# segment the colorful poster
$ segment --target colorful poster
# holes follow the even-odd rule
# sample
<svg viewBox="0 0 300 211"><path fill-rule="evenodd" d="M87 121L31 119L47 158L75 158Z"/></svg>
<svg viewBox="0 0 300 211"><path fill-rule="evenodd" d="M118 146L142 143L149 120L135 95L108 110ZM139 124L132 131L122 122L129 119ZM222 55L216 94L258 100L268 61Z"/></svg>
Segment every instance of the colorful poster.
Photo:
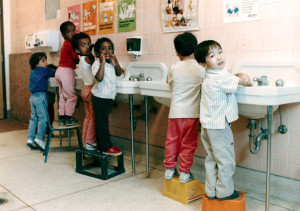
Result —
<svg viewBox="0 0 300 211"><path fill-rule="evenodd" d="M136 29L136 0L118 0L118 32L124 32L135 31Z"/></svg>
<svg viewBox="0 0 300 211"><path fill-rule="evenodd" d="M258 0L224 0L224 23L231 23L236 22L249 21L258 20Z"/></svg>
<svg viewBox="0 0 300 211"><path fill-rule="evenodd" d="M188 31L195 30L199 30L198 17L198 0L162 0L162 20L163 32L167 33L169 32Z"/></svg>
<svg viewBox="0 0 300 211"><path fill-rule="evenodd" d="M75 6L68 7L68 20L74 23L74 24L76 28L76 33L79 33L81 30L81 22L80 5L73 5Z"/></svg>
<svg viewBox="0 0 300 211"><path fill-rule="evenodd" d="M82 4L82 19L83 29L82 31L90 35L91 36L95 36L97 33L97 0L85 3Z"/></svg>
<svg viewBox="0 0 300 211"><path fill-rule="evenodd" d="M115 0L100 0L99 3L99 19L98 24L99 22L98 34L105 34L114 33L114 24L115 6Z"/></svg>

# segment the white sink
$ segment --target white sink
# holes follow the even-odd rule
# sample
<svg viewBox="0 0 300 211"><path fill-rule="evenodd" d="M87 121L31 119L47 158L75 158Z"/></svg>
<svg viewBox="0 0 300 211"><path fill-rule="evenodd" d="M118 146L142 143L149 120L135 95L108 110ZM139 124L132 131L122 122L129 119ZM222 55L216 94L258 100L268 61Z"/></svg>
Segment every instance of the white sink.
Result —
<svg viewBox="0 0 300 211"><path fill-rule="evenodd" d="M269 86L257 86L257 82L253 82L254 87L247 87L239 86L236 93L237 103L238 101L239 114L252 119L264 118L267 114L267 106L269 105L273 106L273 112L277 109L279 105L284 104L292 103L300 101L300 67L298 63L293 61L284 62L272 61L241 61L233 68L232 73L242 72L248 74L252 80L255 77L267 76L269 82ZM275 86L275 81L281 78L284 82L284 87L279 87Z"/></svg>
<svg viewBox="0 0 300 211"><path fill-rule="evenodd" d="M153 96L153 97L156 101L169 107L170 107L171 103L171 99L172 95L169 84L166 83L166 81L146 81L142 83L141 83L140 87L141 91L141 95Z"/></svg>
<svg viewBox="0 0 300 211"><path fill-rule="evenodd" d="M151 78L153 82L154 81L165 81L167 78L168 69L165 63L150 63L134 62L130 62L126 70L126 74L124 78L125 79L118 79L116 84L117 88L117 93L116 100L127 103L129 102L129 94L133 94L133 104L139 104L143 101L144 97L145 96L139 95L141 94L140 85L146 81L131 81L129 80L130 76L135 75L144 74L144 79Z"/></svg>
<svg viewBox="0 0 300 211"><path fill-rule="evenodd" d="M75 89L80 90L82 90L84 86L84 83L82 79L76 76L75 79ZM58 84L56 82L55 77L50 77L48 80L48 85L51 90L54 90L52 89L58 87Z"/></svg>

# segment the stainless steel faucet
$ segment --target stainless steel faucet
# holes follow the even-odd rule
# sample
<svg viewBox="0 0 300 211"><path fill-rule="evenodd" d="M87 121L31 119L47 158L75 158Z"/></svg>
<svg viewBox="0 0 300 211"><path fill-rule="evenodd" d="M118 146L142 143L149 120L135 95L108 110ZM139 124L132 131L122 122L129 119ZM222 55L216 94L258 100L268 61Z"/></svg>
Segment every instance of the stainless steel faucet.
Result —
<svg viewBox="0 0 300 211"><path fill-rule="evenodd" d="M143 73L138 74L140 75L131 75L129 78L130 81L145 81L145 78Z"/></svg>
<svg viewBox="0 0 300 211"><path fill-rule="evenodd" d="M254 76L253 81L257 81L259 87L260 86L267 86L269 83L268 79L267 81L267 76L261 76L261 78L255 77Z"/></svg>

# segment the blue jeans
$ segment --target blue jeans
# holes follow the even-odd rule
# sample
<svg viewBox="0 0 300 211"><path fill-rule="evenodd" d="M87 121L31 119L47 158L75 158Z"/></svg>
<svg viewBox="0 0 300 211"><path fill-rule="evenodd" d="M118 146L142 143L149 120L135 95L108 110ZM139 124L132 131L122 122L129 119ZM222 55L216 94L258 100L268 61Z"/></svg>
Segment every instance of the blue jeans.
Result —
<svg viewBox="0 0 300 211"><path fill-rule="evenodd" d="M43 105L43 101L45 102L46 110L48 105L47 101L47 97L45 92L37 92L32 94L30 98L31 112L31 118L29 122L29 124L28 135L27 140L34 140L35 138L35 134L37 139L44 141L46 131L47 127L47 114L45 109Z"/></svg>

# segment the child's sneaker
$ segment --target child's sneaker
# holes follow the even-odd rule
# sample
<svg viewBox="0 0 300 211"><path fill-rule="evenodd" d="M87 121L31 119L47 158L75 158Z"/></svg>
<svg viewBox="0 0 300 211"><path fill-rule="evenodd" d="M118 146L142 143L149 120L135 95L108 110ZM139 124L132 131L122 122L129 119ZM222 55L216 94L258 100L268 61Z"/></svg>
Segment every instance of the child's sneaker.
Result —
<svg viewBox="0 0 300 211"><path fill-rule="evenodd" d="M176 176L178 175L177 169L175 168L171 169L167 169L165 172L165 179L171 179Z"/></svg>
<svg viewBox="0 0 300 211"><path fill-rule="evenodd" d="M88 143L86 143L86 148L85 146L86 150L92 150L90 151L96 150L96 144Z"/></svg>
<svg viewBox="0 0 300 211"><path fill-rule="evenodd" d="M234 190L233 194L227 197L219 198L217 197L218 200L229 200L234 199L239 197L239 195L238 191Z"/></svg>
<svg viewBox="0 0 300 211"><path fill-rule="evenodd" d="M102 154L107 155L109 155L118 156L122 154L122 151L117 150L115 147L113 147L109 148L106 152L102 152Z"/></svg>
<svg viewBox="0 0 300 211"><path fill-rule="evenodd" d="M44 141L40 140L36 138L33 142L34 142L37 147L44 151L45 149L45 145Z"/></svg>
<svg viewBox="0 0 300 211"><path fill-rule="evenodd" d="M65 118L63 116L59 116L58 121L59 126L64 126L65 124Z"/></svg>
<svg viewBox="0 0 300 211"><path fill-rule="evenodd" d="M71 118L66 118L65 121L65 125L68 126L72 126L78 124L79 120L73 117L69 117Z"/></svg>
<svg viewBox="0 0 300 211"><path fill-rule="evenodd" d="M117 151L122 152L122 151L117 145L113 147L117 150Z"/></svg>
<svg viewBox="0 0 300 211"><path fill-rule="evenodd" d="M194 178L194 177L191 172L187 173L181 172L180 175L180 182L182 183L186 183Z"/></svg>
<svg viewBox="0 0 300 211"><path fill-rule="evenodd" d="M37 149L37 147L33 141L31 140L27 140L27 146L31 148L32 149Z"/></svg>

